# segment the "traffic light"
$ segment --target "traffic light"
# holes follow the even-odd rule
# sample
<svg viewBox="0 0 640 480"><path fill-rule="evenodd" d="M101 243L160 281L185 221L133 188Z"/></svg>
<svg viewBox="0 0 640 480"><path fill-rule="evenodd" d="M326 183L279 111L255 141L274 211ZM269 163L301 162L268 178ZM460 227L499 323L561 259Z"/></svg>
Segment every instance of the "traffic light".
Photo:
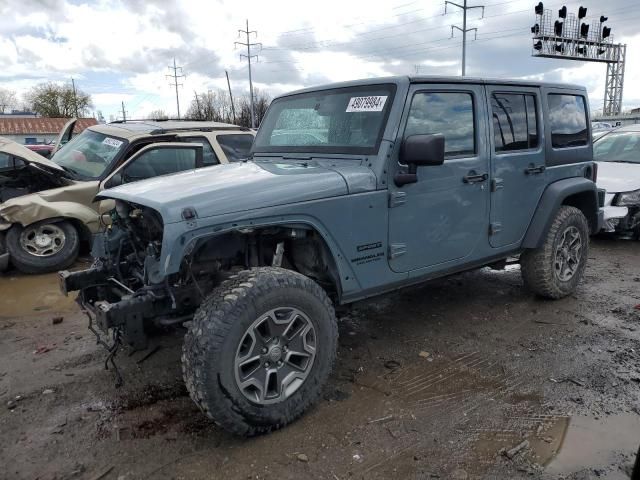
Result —
<svg viewBox="0 0 640 480"><path fill-rule="evenodd" d="M554 24L554 31L556 36L561 36L562 34L563 26L563 22L556 20Z"/></svg>
<svg viewBox="0 0 640 480"><path fill-rule="evenodd" d="M588 8L580 6L578 12L578 18L581 19L585 17L586 17L587 13L587 9Z"/></svg>
<svg viewBox="0 0 640 480"><path fill-rule="evenodd" d="M535 11L536 15L542 15L544 10L544 7L542 2L539 2L535 7Z"/></svg>
<svg viewBox="0 0 640 480"><path fill-rule="evenodd" d="M611 29L612 28L604 26L602 32L602 37L603 39L609 37L611 32Z"/></svg>
<svg viewBox="0 0 640 480"><path fill-rule="evenodd" d="M535 25L531 27L531 33L535 34L536 36L539 33L540 29L539 24L536 23Z"/></svg>
<svg viewBox="0 0 640 480"><path fill-rule="evenodd" d="M609 18L605 16L601 16L600 19L600 23L603 23L607 21L608 19Z"/></svg>
<svg viewBox="0 0 640 480"><path fill-rule="evenodd" d="M585 23L582 23L580 29L580 35L585 38L589 37L588 36L589 29L589 25Z"/></svg>
<svg viewBox="0 0 640 480"><path fill-rule="evenodd" d="M539 40L539 41L534 44L533 48L536 50L540 51L542 48L542 41Z"/></svg>
<svg viewBox="0 0 640 480"><path fill-rule="evenodd" d="M559 10L559 17L565 19L567 15L567 8L568 7L564 6Z"/></svg>

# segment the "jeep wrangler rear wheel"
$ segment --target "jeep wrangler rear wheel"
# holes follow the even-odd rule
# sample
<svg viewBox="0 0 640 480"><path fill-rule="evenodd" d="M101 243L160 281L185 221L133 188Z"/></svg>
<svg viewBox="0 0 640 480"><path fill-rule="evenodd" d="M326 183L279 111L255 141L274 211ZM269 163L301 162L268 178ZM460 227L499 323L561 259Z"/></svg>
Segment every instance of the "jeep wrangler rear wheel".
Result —
<svg viewBox="0 0 640 480"><path fill-rule="evenodd" d="M561 206L540 248L526 251L521 255L521 269L525 286L537 294L547 298L556 299L564 297L574 292L583 275L588 257L589 241L589 227L585 216L579 209L569 206Z"/></svg>
<svg viewBox="0 0 640 480"><path fill-rule="evenodd" d="M184 379L192 398L205 413L224 428L234 433L247 436L265 433L283 426L298 418L305 410L317 401L330 372L335 358L337 345L337 325L333 306L323 289L312 280L298 273L279 268L265 267L241 272L222 283L201 305L189 327L184 343L182 359Z"/></svg>

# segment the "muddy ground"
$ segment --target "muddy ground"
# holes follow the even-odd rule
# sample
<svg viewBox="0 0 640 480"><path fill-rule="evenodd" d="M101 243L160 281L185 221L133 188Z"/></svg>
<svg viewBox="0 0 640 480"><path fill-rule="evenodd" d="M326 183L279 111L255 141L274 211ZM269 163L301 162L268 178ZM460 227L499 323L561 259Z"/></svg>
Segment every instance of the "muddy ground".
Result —
<svg viewBox="0 0 640 480"><path fill-rule="evenodd" d="M537 299L523 289L517 266L501 272L485 269L451 277L359 304L341 315L339 359L322 401L299 421L277 433L245 440L223 432L201 414L184 390L179 363L182 333L176 330L157 337L146 352L121 352L117 359L125 378L125 386L115 390L113 372L103 370L105 354L86 327L87 322L71 300L58 296L55 276L0 276L0 477L8 479L291 479L314 478L335 480L369 478L427 479L502 478L628 479L635 452L640 444L640 309L640 244L599 238L593 242L586 277L575 296L553 302ZM64 317L61 323L53 324L53 317Z"/></svg>

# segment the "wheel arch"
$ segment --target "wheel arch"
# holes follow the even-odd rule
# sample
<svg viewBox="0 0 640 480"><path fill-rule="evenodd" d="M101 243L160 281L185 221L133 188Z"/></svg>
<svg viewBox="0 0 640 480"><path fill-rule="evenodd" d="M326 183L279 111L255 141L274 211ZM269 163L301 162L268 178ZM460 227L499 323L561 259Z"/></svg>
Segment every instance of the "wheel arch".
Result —
<svg viewBox="0 0 640 480"><path fill-rule="evenodd" d="M580 177L573 177L554 182L547 186L542 196L523 240L522 247L528 249L540 247L561 205L573 206L581 210L587 219L592 233L596 232L598 228L598 202L596 184L589 179Z"/></svg>
<svg viewBox="0 0 640 480"><path fill-rule="evenodd" d="M303 249L302 245L310 243L317 248L316 252L323 263L339 302L345 291L345 283L354 282L355 278L354 274L344 255L337 244L325 229L319 224L310 219L286 219L281 217L277 220L265 221L237 222L225 228L205 229L201 232L190 232L164 244L172 246L163 263L166 275L177 272L184 257L201 253L208 243L215 244L218 239L230 239L232 235L261 235L274 229L279 229L283 232L291 232L302 231L306 232L305 238L289 242L289 249L285 250L285 257L291 260L291 254L297 256ZM312 273L303 269L299 261L297 267L291 269L315 279Z"/></svg>

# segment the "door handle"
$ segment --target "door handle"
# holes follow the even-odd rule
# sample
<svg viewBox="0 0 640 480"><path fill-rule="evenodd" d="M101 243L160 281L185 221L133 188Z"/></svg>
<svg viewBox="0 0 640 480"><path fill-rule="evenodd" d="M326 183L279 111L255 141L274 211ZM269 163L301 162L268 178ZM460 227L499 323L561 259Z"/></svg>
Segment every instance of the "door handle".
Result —
<svg viewBox="0 0 640 480"><path fill-rule="evenodd" d="M472 184L473 183L478 183L486 181L488 178L488 173L478 174L473 170L471 170L468 174L463 177L463 182L466 183Z"/></svg>
<svg viewBox="0 0 640 480"><path fill-rule="evenodd" d="M534 164L530 164L525 170L525 174L528 175L543 173L546 169L545 165L543 165L535 166Z"/></svg>

